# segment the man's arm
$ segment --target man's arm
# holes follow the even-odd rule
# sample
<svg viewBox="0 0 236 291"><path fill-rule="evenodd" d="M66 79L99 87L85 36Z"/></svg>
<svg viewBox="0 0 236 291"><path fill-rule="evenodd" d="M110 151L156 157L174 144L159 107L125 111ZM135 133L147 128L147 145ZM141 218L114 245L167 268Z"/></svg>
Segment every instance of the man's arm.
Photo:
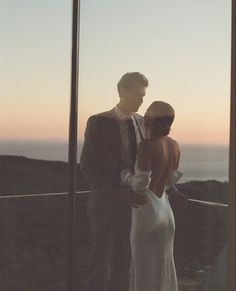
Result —
<svg viewBox="0 0 236 291"><path fill-rule="evenodd" d="M81 170L87 182L92 190L116 190L110 193L115 196L113 197L119 199L131 207L137 207L144 203L144 198L140 196L135 194L134 191L126 187L120 187L120 189L113 189L114 187L107 177L104 172L100 161L99 160L101 154L99 150L100 147L99 142L99 138L101 138L100 132L99 128L105 129L103 127L99 127L98 120L99 117L91 116L88 121L85 133L85 138L80 160Z"/></svg>
<svg viewBox="0 0 236 291"><path fill-rule="evenodd" d="M99 154L100 156L99 147L99 130L98 121L99 123L98 117L93 116L88 119L85 134L85 138L82 150L80 162L80 167L86 181L92 189L100 190L98 189L107 189L111 187L111 186L103 171L102 167L99 161Z"/></svg>

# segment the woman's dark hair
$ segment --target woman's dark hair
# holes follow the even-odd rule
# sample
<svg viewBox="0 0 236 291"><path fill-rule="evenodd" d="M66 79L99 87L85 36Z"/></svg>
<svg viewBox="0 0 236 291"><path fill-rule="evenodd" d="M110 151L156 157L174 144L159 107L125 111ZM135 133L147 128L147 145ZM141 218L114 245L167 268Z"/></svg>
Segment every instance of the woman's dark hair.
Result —
<svg viewBox="0 0 236 291"><path fill-rule="evenodd" d="M170 116L168 116L156 117L152 119L152 123L153 122L160 124L160 125L165 127L167 126L171 126L174 120L174 115Z"/></svg>

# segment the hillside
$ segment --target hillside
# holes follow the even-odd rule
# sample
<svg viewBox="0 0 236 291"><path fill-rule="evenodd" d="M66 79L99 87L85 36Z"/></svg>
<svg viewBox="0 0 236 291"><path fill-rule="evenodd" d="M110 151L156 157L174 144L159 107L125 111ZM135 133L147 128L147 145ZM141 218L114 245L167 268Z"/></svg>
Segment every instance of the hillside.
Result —
<svg viewBox="0 0 236 291"><path fill-rule="evenodd" d="M67 192L67 163L58 161L50 161L31 159L18 156L0 156L0 195L13 194L53 193L62 192ZM228 191L228 184L213 180L207 181L194 181L178 184L179 189L187 194L191 198L222 203L227 203ZM86 190L88 188L80 172L78 164L77 175L78 176L77 183L77 190Z"/></svg>
<svg viewBox="0 0 236 291"><path fill-rule="evenodd" d="M0 156L0 195L13 194L24 194L45 193L67 192L67 184L68 170L67 163L58 161L51 161L32 159L27 158L18 156ZM77 189L85 189L86 187L85 183L82 181L80 172L78 164L78 172Z"/></svg>
<svg viewBox="0 0 236 291"><path fill-rule="evenodd" d="M4 203L0 203L0 212L1 216L0 231L2 235L0 271L1 273L0 290L24 291L28 290L41 291L57 291L66 289L66 277L68 253L69 224L72 220L69 220L68 195L55 195L40 199L33 197L28 197L24 199L3 199ZM211 264L222 248L226 239L226 207L210 207L206 204L190 203L185 211L176 212L176 223L175 258L178 276L191 278L195 271L204 269L209 263L209 257ZM38 160L14 156L0 156L0 195L64 192L67 190L67 164L63 162ZM89 222L86 217L87 195L77 195L75 201L76 208L75 223L75 262L74 266L75 284L81 291L88 262L88 255L90 244ZM225 202L227 195L228 184L215 181L194 181L187 183L179 184L178 188L187 193L191 198L221 202ZM80 172L78 164L78 191L87 189Z"/></svg>

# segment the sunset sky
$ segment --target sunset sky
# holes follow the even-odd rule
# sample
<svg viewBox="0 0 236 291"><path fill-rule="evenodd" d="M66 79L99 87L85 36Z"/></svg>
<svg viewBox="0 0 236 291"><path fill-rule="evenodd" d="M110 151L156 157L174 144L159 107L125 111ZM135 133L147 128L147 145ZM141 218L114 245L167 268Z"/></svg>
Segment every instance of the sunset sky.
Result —
<svg viewBox="0 0 236 291"><path fill-rule="evenodd" d="M170 103L176 109L176 118L171 135L181 143L214 144L228 144L230 95L230 43L231 1L225 0L81 0L80 74L79 81L79 140L82 140L87 118L92 114L110 109L118 103L116 85L122 74L133 71L139 71L148 77L150 85L139 113L143 114L150 103L156 100L162 100ZM0 93L0 139L23 140L68 140L68 134L70 89L71 17L71 0L42 0L38 1L26 0L0 0L0 37L1 41L0 58L0 76L1 80Z"/></svg>

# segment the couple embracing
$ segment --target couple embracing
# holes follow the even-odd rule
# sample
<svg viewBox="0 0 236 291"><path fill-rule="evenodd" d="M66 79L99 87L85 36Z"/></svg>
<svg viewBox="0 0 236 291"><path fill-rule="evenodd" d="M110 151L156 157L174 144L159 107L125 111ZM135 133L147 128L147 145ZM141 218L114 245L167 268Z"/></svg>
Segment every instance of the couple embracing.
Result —
<svg viewBox="0 0 236 291"><path fill-rule="evenodd" d="M178 166L180 154L177 142L168 136L175 115L174 110L169 104L161 101L156 101L151 104L143 117L136 113L142 104L149 83L145 76L137 72L132 72L122 76L117 86L120 99L118 105L110 111L95 115L88 119L81 159L81 169L91 189L88 205L88 214L90 221L92 237L92 246L87 276L84 291L178 291L173 255L173 247L175 227L174 218L167 195L172 196L178 207L184 207L187 202L186 196L177 190L175 184L181 175L178 171Z"/></svg>

